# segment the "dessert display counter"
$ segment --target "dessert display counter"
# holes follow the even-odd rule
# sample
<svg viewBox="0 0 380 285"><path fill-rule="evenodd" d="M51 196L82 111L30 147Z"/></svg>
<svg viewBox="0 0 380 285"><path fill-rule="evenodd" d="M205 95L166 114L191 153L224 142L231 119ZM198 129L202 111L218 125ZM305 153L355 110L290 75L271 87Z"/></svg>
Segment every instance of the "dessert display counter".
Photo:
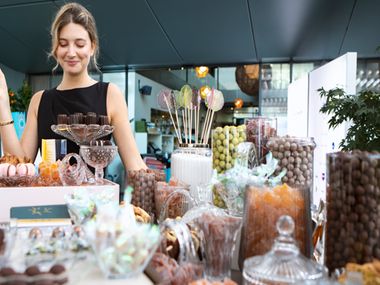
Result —
<svg viewBox="0 0 380 285"><path fill-rule="evenodd" d="M115 201L119 201L119 185L107 180L104 180L104 185L64 186L36 187L0 187L0 222L8 222L10 219L10 207L25 206L52 205L65 204L64 196L70 194L79 189L86 189L94 193L110 193Z"/></svg>

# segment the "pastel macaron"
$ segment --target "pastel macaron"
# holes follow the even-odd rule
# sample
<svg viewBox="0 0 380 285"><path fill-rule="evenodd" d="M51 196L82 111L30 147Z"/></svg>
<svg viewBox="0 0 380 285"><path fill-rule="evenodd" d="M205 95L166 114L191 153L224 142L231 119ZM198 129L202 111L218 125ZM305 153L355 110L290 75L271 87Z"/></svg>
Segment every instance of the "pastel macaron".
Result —
<svg viewBox="0 0 380 285"><path fill-rule="evenodd" d="M11 177L16 175L16 167L14 165L7 163L3 163L1 164L0 165L0 176L3 177Z"/></svg>
<svg viewBox="0 0 380 285"><path fill-rule="evenodd" d="M35 174L35 168L33 164L31 163L18 163L16 167L17 173L18 175L23 176L34 176Z"/></svg>

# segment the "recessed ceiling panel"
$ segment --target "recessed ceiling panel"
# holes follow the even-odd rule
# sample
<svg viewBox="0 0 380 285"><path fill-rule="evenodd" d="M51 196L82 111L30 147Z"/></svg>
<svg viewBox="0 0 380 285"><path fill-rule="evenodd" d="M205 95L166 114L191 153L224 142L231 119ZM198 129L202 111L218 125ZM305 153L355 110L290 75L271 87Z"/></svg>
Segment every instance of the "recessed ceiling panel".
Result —
<svg viewBox="0 0 380 285"><path fill-rule="evenodd" d="M318 5L315 5L308 18L303 25L304 29L299 40L295 43L295 47L292 53L294 59L308 60L331 59L338 57L340 55L339 51L344 38L345 32L348 25L350 17L354 4L355 0L319 0L314 2Z"/></svg>
<svg viewBox="0 0 380 285"><path fill-rule="evenodd" d="M168 0L149 0L148 2L179 53L187 64L215 63L240 62L251 62L257 60L256 55L251 28L248 6L246 0L215 0L211 1L197 0L188 1Z"/></svg>
<svg viewBox="0 0 380 285"><path fill-rule="evenodd" d="M100 52L105 54L103 58L105 66L111 62L118 64L122 63L128 65L143 65L150 64L154 65L163 64L173 64L177 65L181 64L181 60L170 45L160 27L157 23L149 8L143 0L119 1L112 2L101 0L95 0L93 1L82 1L85 5L93 14L97 22L98 31L100 40Z"/></svg>
<svg viewBox="0 0 380 285"><path fill-rule="evenodd" d="M366 0L361 0L357 2L347 34L344 41L341 53L351 52L358 52L358 57L379 57L380 53L376 50L380 45L379 14L380 16L380 1Z"/></svg>
<svg viewBox="0 0 380 285"><path fill-rule="evenodd" d="M23 5L10 8L0 9L0 27L1 33L6 35L9 41L5 41L3 37L0 47L0 61L8 66L20 71L35 73L38 72L45 72L50 70L52 65L48 63L48 55L51 46L50 35L50 24L57 8L54 3L47 2L33 5Z"/></svg>
<svg viewBox="0 0 380 285"><path fill-rule="evenodd" d="M319 59L337 55L349 17L354 0L337 0L333 1L327 0L294 0L278 1L274 0L270 1L266 0L249 0L251 10L254 20L254 27L259 58L267 60L273 58L288 58L288 60L300 57L311 59Z"/></svg>

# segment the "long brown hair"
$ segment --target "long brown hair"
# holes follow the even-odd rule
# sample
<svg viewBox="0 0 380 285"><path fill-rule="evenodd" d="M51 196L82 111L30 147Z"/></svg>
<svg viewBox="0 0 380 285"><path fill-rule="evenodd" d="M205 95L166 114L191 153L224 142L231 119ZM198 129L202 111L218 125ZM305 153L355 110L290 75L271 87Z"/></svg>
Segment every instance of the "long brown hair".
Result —
<svg viewBox="0 0 380 285"><path fill-rule="evenodd" d="M92 59L94 66L98 71L98 67L97 60L99 53L99 43L96 25L94 18L90 12L86 8L81 5L77 3L67 3L59 9L53 22L51 28L52 45L50 55L56 59L56 52L58 47L59 41L59 34L63 27L70 23L80 24L88 33L92 44L94 45L94 55ZM58 61L56 65L53 69L53 71L57 69L58 65Z"/></svg>

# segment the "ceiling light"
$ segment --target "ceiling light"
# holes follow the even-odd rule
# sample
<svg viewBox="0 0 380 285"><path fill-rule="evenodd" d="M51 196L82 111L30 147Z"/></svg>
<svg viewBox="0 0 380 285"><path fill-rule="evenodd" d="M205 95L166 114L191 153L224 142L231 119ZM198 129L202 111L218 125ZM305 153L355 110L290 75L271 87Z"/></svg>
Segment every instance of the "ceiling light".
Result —
<svg viewBox="0 0 380 285"><path fill-rule="evenodd" d="M199 93L202 99L204 100L206 99L208 94L211 92L211 88L207 85L202 86L199 90Z"/></svg>
<svg viewBox="0 0 380 285"><path fill-rule="evenodd" d="M234 100L234 104L235 108L239 109L242 108L242 107L244 103L242 99L241 98L237 98Z"/></svg>
<svg viewBox="0 0 380 285"><path fill-rule="evenodd" d="M209 68L206 66L197 66L199 67L195 67L196 76L199 78L202 78L206 77L209 71Z"/></svg>

